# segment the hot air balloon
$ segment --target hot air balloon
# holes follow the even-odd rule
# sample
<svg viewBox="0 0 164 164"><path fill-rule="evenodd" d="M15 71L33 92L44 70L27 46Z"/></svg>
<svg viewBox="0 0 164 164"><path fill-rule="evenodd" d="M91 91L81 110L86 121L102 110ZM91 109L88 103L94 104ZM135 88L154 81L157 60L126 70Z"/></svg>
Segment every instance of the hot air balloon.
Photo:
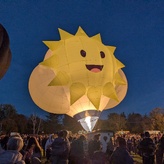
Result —
<svg viewBox="0 0 164 164"><path fill-rule="evenodd" d="M11 59L11 52L9 46L9 37L7 33L7 32L4 27L0 24L0 79L4 76L10 65Z"/></svg>
<svg viewBox="0 0 164 164"><path fill-rule="evenodd" d="M92 131L100 115L103 110L112 108L117 105L122 101L126 94L127 90L127 80L125 75L121 69L125 66L114 56L115 47L111 46L107 46L103 44L101 38L100 34L94 35L96 36L89 37L81 27L79 27L75 35L69 33L61 29L59 29L61 39L58 41L44 41L44 44L49 48L42 62L38 64L32 72L29 81L29 91L32 99L39 107L48 112L58 114L66 114L77 119L81 124L83 128L87 131Z"/></svg>

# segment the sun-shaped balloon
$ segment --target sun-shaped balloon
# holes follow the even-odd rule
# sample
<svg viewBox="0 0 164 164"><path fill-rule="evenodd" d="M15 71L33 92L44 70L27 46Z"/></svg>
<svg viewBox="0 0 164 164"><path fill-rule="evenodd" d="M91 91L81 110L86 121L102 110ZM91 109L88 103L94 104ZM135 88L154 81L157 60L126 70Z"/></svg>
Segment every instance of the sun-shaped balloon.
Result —
<svg viewBox="0 0 164 164"><path fill-rule="evenodd" d="M99 117L101 112L105 109L111 108L115 106L121 102L125 96L127 91L127 81L125 76L121 68L125 67L114 55L115 47L111 46L106 46L102 43L100 33L92 37L88 37L88 36L80 26L77 33L73 35L63 30L59 29L61 40L57 41L43 41L48 47L49 49L46 54L44 59L33 71L30 77L29 84L29 88L30 94L34 102L41 108L51 113L62 114L66 114L72 117L75 117L87 131L91 131L95 125Z"/></svg>

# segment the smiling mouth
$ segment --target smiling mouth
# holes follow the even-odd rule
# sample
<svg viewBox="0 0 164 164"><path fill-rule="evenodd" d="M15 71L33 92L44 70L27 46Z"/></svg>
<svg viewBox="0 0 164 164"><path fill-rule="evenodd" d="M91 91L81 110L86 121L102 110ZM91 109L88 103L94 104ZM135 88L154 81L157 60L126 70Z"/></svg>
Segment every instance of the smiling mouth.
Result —
<svg viewBox="0 0 164 164"><path fill-rule="evenodd" d="M103 65L86 65L86 68L90 71L96 73L101 72L103 68Z"/></svg>

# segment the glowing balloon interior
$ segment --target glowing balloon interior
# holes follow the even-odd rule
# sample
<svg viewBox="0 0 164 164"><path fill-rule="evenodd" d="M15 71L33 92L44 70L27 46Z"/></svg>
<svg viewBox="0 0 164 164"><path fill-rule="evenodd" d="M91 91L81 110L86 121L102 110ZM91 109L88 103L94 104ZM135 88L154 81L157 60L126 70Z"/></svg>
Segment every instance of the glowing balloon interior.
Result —
<svg viewBox="0 0 164 164"><path fill-rule="evenodd" d="M59 29L61 40L57 41L43 41L48 47L49 49L46 54L43 62L39 63L36 67L31 74L29 81L29 91L32 98L35 103L41 108L46 111L51 113L62 114L66 114L77 119L81 124L85 130L92 131L99 117L101 112L106 109L112 108L117 105L122 101L126 94L127 90L127 80L122 70L121 70L124 66L114 55L115 47L111 46L106 46L102 43L100 33L92 37L88 37L88 36L80 26L77 33L73 35L63 30Z"/></svg>

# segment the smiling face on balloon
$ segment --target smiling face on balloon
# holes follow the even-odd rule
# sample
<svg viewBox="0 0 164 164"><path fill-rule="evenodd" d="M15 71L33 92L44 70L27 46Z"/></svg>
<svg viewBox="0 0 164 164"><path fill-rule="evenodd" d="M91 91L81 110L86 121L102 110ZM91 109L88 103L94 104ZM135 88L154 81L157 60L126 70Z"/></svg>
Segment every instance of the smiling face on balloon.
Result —
<svg viewBox="0 0 164 164"><path fill-rule="evenodd" d="M60 29L59 30L60 35L62 40L56 41L43 41L49 48L48 54L45 58L40 64L49 68L54 71L54 77L52 81L50 81L49 86L68 86L70 93L70 105L74 104L74 103L84 95L87 95L88 98L95 107L97 109L99 109L100 101L102 95L114 100L119 101L116 91L116 87L119 85L126 85L126 83L120 75L119 71L124 65L120 61L115 58L114 54L115 47L110 46L106 46L102 43L100 35L98 34L92 37L88 37L80 26L75 36Z"/></svg>

